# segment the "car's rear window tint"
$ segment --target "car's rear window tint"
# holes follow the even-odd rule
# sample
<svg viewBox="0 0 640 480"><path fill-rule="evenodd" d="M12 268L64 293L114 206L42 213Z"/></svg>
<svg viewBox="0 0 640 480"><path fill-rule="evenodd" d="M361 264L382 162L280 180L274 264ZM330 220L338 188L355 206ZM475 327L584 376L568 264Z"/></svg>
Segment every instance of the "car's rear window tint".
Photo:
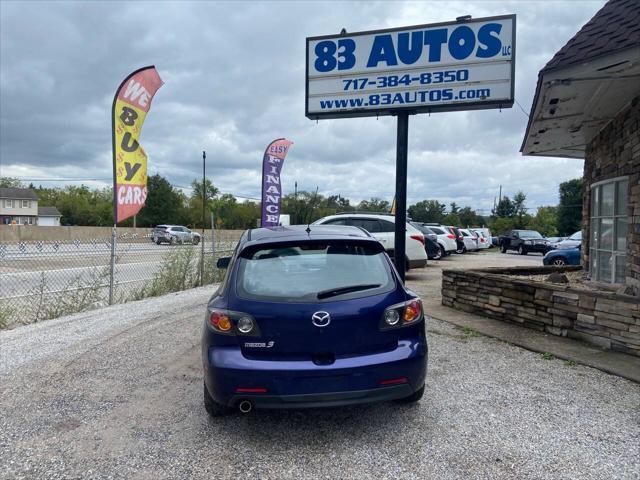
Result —
<svg viewBox="0 0 640 480"><path fill-rule="evenodd" d="M239 296L244 298L287 301L292 302L309 302L341 300L385 292L394 288L395 284L387 259L379 246L354 243L345 243L320 242L288 246L278 246L256 250L240 256L236 285ZM369 288L318 299L318 293L348 287L365 285Z"/></svg>

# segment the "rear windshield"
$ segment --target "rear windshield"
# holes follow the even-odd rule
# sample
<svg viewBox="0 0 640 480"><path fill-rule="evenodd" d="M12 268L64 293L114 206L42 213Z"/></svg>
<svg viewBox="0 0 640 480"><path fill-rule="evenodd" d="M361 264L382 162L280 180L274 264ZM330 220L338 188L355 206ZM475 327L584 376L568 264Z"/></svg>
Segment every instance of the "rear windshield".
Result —
<svg viewBox="0 0 640 480"><path fill-rule="evenodd" d="M519 232L519 237L522 238L543 238L540 233L536 232L538 231L532 231L524 230Z"/></svg>
<svg viewBox="0 0 640 480"><path fill-rule="evenodd" d="M380 248L374 245L323 242L317 243L262 249L247 254L243 253L240 257L236 285L239 297L254 299L275 300L293 302L311 302L341 300L366 296L390 291L395 285L388 262Z"/></svg>

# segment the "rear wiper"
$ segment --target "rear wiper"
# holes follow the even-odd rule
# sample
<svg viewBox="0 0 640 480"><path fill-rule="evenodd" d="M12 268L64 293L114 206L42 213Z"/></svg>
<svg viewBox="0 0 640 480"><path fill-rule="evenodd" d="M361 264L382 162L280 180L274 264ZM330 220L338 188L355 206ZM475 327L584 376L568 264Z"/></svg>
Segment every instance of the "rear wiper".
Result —
<svg viewBox="0 0 640 480"><path fill-rule="evenodd" d="M362 284L360 285L355 285L326 290L317 293L317 299L323 299L347 293L376 288L381 286L381 284Z"/></svg>

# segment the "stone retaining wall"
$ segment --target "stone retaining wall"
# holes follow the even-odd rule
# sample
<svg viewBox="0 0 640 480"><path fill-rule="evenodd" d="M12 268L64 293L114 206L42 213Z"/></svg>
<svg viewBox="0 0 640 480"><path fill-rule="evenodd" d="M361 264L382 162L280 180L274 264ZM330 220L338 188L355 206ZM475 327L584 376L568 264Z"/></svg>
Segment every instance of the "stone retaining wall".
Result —
<svg viewBox="0 0 640 480"><path fill-rule="evenodd" d="M526 276L581 270L581 267L518 267L514 268L491 268L471 270L444 270L442 284L442 305L516 324L555 335L579 339L612 350L640 356L640 301L637 297L600 290L579 289L568 285L530 280Z"/></svg>

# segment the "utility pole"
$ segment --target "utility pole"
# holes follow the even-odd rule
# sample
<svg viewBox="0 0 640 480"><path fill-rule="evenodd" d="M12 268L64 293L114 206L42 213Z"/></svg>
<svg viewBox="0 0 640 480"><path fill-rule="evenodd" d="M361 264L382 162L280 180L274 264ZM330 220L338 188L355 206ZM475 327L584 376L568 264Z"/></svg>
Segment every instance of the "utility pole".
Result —
<svg viewBox="0 0 640 480"><path fill-rule="evenodd" d="M297 181L295 181L294 186L294 217L291 223L296 226L298 219L298 211L297 192L298 186Z"/></svg>
<svg viewBox="0 0 640 480"><path fill-rule="evenodd" d="M201 248L200 271L200 286L204 285L204 255L205 233L205 216L207 195L206 188L206 153L204 150L202 153L203 164L202 162L202 195L203 199L202 204L202 227Z"/></svg>

